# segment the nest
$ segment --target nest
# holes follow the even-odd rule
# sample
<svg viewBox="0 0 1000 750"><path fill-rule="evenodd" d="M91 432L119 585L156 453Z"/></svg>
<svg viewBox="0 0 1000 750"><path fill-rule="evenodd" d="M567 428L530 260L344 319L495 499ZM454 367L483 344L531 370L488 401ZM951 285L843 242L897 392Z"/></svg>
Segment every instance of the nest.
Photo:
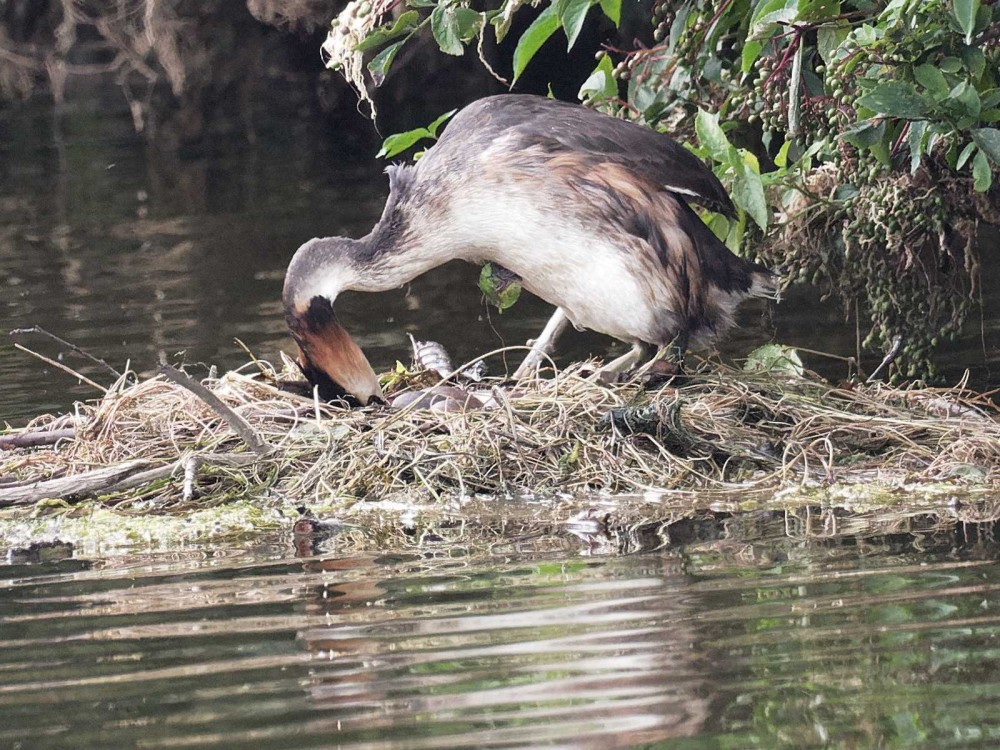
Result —
<svg viewBox="0 0 1000 750"><path fill-rule="evenodd" d="M163 374L128 385L123 378L97 402L78 405L75 415L40 418L23 430L0 435L0 503L0 507L88 497L125 512L177 511L252 495L286 496L299 504L332 507L399 499L414 503L473 496L595 494L660 492L772 496L779 487L866 483L888 488L935 483L995 488L1000 484L1000 419L991 400L964 389L899 389L880 384L836 387L816 378L742 372L706 362L683 379L652 390L637 382L605 386L586 376L587 364L512 385L490 380L475 387L488 408L461 410L373 407L351 411L285 391L281 373L258 361L252 374L236 371L200 383L222 406ZM39 445L47 434L62 438L54 446Z"/></svg>

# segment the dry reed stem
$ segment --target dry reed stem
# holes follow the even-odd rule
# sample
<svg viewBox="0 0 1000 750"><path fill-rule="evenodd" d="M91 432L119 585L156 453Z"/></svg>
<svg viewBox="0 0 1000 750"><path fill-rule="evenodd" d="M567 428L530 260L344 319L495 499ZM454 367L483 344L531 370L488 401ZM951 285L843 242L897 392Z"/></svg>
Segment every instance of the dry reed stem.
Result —
<svg viewBox="0 0 1000 750"><path fill-rule="evenodd" d="M306 503L352 502L397 496L440 501L456 495L487 494L677 491L718 492L772 490L796 481L847 482L880 480L889 484L960 480L991 487L1000 486L1000 425L994 405L966 389L898 390L881 384L843 389L810 378L780 380L707 365L684 383L648 392L633 383L605 387L581 376L583 365L506 389L487 383L481 392L496 407L464 412L369 409L346 411L280 390L280 375L260 361L253 377L236 371L202 383L242 418L262 441L277 448L244 467L212 468L210 460L198 475L200 501L216 501L276 485L282 493ZM99 401L80 406L73 423L77 438L46 449L19 449L0 454L0 477L31 483L139 459L158 464L199 461L202 455L243 452L247 446L215 410L181 387L159 376L129 386L121 379ZM111 503L156 500L165 508L196 494L190 477L185 488L183 472L176 472L165 481L108 499ZM41 418L30 426L64 425L53 418Z"/></svg>

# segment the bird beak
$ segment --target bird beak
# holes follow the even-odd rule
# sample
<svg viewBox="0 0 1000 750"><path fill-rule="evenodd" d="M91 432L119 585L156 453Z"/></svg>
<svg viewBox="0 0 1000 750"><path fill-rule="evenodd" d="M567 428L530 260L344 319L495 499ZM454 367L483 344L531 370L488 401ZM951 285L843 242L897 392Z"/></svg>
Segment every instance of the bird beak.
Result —
<svg viewBox="0 0 1000 750"><path fill-rule="evenodd" d="M351 397L363 406L369 404L372 400L383 401L383 395L377 377L364 354L335 316L330 301L322 297L314 297L306 309L289 311L288 322L299 347L299 365L311 384L318 388L319 396L326 400L347 396Z"/></svg>

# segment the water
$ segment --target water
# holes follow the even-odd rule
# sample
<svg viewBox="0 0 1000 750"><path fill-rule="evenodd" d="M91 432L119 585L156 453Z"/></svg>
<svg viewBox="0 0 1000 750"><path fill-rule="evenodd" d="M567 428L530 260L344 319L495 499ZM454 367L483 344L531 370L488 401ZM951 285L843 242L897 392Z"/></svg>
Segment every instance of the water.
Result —
<svg viewBox="0 0 1000 750"><path fill-rule="evenodd" d="M380 163L366 155L350 154L343 138L290 115L262 122L253 145L234 135L211 140L212 150L194 155L163 154L133 132L131 119L111 93L66 105L57 112L39 103L0 110L0 418L19 425L39 413L70 410L73 401L99 395L76 378L14 349L9 330L39 325L121 370L127 365L148 373L163 355L170 360L232 368L249 360L238 339L260 357L277 362L279 350L294 351L283 320L280 298L284 270L297 245L316 235L364 235L380 214L387 186ZM525 299L503 317L488 311L476 286L477 269L460 263L438 269L401 290L377 295L343 294L337 312L380 372L409 357L408 331L443 343L458 361L537 335L551 309L536 299ZM744 306L740 328L725 342L724 355L736 358L771 340L846 356L854 353L854 328L843 324L840 310L799 289L775 309L755 302ZM999 361L996 320L989 318L971 324L968 337L942 355L946 377L953 381L972 366L976 383L988 385ZM40 336L21 335L15 340L107 386L114 378L107 370ZM622 346L599 335L570 333L560 351L565 359L621 352ZM983 280L988 312L1000 308L999 266L983 258ZM808 363L832 377L844 377L848 369L840 361L811 358ZM993 248L998 238L991 233L984 244ZM359 116L358 128L370 126Z"/></svg>
<svg viewBox="0 0 1000 750"><path fill-rule="evenodd" d="M766 515L696 523L683 521L627 543L529 525L487 544L461 545L427 536L419 549L376 552L344 549L334 537L314 550L283 535L115 557L80 550L62 561L0 565L0 748L266 748L623 747L717 748L994 747L1000 741L998 655L1000 566L993 522L919 524L904 518L859 530L858 520L804 535L788 517ZM208 153L182 157L159 154L134 135L127 114L94 101L68 105L59 113L34 105L0 111L0 330L39 325L118 367L149 371L160 358L234 368L248 359L236 339L269 360L292 348L279 306L282 275L294 248L316 234L364 234L380 213L386 187L378 162L345 158L339 139L293 118L262 130L254 145L221 141ZM393 294L343 296L338 312L380 370L408 357L407 331L443 342L457 361L535 335L549 309L530 298L502 317L487 314L475 285L476 269L452 264ZM854 330L839 323L839 310L795 293L771 315L751 304L724 352L733 357L771 339L845 355L853 353ZM74 378L13 348L6 335L0 345L0 418L16 424L96 394ZM997 363L995 319L986 318L946 355L953 378L971 364L984 384ZM16 340L104 384L110 374L42 337L22 334ZM563 350L567 358L616 349L606 338L573 334ZM997 298L996 265L983 262L988 307ZM844 374L842 364L825 364L828 375Z"/></svg>
<svg viewBox="0 0 1000 750"><path fill-rule="evenodd" d="M623 556L585 556L572 540L538 537L472 557L429 545L421 555L412 552L294 557L287 539L248 540L237 547L198 548L166 554L0 567L0 747L266 748L623 747L718 748L995 747L1000 738L1000 573L993 524L971 524L930 533L824 539L790 538L782 518L767 517L753 540L733 534Z"/></svg>

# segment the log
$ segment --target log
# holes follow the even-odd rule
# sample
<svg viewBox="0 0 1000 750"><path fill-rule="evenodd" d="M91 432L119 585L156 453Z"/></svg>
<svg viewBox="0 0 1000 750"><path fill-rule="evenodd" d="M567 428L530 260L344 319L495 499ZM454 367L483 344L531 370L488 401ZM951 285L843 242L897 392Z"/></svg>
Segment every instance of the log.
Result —
<svg viewBox="0 0 1000 750"><path fill-rule="evenodd" d="M73 439L75 435L75 428L58 429L26 432L21 432L5 435L0 435L0 450L4 450L51 445L63 439Z"/></svg>
<svg viewBox="0 0 1000 750"><path fill-rule="evenodd" d="M183 475L189 457L172 462L167 465L151 466L152 462L145 459L139 459L55 479L23 483L13 486L0 487L0 508L23 505L30 505L46 499L83 498L129 490L178 474ZM197 457L199 466L210 463L244 466L256 460L256 455L242 454L208 454Z"/></svg>
<svg viewBox="0 0 1000 750"><path fill-rule="evenodd" d="M0 507L34 504L40 500L92 495L101 492L113 491L112 488L139 473L147 474L151 461L139 459L55 479L34 481L0 489ZM168 476L170 467L159 467L153 471L165 469Z"/></svg>

